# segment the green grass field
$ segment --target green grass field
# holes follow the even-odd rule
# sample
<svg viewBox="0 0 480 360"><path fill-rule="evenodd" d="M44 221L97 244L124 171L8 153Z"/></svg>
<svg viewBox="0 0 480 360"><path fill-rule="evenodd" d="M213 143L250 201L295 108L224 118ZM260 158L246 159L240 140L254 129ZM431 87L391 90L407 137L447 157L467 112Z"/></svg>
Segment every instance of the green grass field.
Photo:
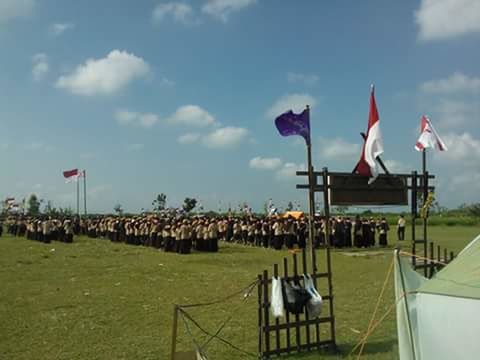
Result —
<svg viewBox="0 0 480 360"><path fill-rule="evenodd" d="M0 240L0 359L169 359L172 324L172 303L188 304L220 298L248 285L264 269L271 271L273 263L280 263L286 252L222 244L219 254L199 253L183 256L151 249L111 243L107 240L79 238L72 244L52 243L48 245L4 235ZM340 251L333 251L334 288L338 354L322 353L322 358L329 359L345 358L367 326L392 258L392 252L390 248L382 254L374 256L347 256ZM243 305L240 298L223 305L192 310L191 314L212 333L231 314L235 315L222 332L223 336L241 348L253 352L257 349L257 320L256 291L252 298ZM397 359L395 316L393 312L369 339L363 359ZM430 228L430 238L440 245L457 252L480 232L480 227L435 227ZM247 357L214 340L207 349L211 359L242 359ZM193 347L180 321L179 326L179 348L187 350ZM382 315L393 301L393 278L389 285L387 297L379 310ZM290 357L306 360L319 358L318 352ZM321 251L318 256L320 266L325 266ZM320 293L325 293L323 284L319 288Z"/></svg>

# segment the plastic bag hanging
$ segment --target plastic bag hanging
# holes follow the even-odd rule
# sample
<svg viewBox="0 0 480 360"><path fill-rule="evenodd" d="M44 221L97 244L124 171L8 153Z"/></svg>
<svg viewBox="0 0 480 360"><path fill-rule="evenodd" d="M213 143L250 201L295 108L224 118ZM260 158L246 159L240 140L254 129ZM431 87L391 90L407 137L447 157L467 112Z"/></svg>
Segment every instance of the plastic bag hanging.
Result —
<svg viewBox="0 0 480 360"><path fill-rule="evenodd" d="M282 289L285 308L289 313L295 314L299 314L303 313L306 304L311 297L310 293L300 286L299 285L291 284L284 279L282 281Z"/></svg>
<svg viewBox="0 0 480 360"><path fill-rule="evenodd" d="M282 293L282 286L281 279L279 278L272 277L271 300L271 309L272 315L276 318L284 317L285 314L284 309L284 303Z"/></svg>
<svg viewBox="0 0 480 360"><path fill-rule="evenodd" d="M306 291L312 296L307 303L306 306L308 314L310 319L316 318L320 315L322 307L323 301L321 295L317 291L314 286L312 277L308 274L303 274L304 282Z"/></svg>

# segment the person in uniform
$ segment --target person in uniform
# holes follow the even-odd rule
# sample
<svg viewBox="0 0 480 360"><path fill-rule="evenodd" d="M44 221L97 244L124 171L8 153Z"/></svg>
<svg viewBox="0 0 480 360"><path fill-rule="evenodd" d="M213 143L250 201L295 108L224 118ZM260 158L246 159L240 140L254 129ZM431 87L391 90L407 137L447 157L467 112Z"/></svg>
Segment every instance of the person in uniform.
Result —
<svg viewBox="0 0 480 360"><path fill-rule="evenodd" d="M280 219L276 219L272 227L274 234L273 244L273 248L277 250L281 250L283 245L284 237L284 227L283 223Z"/></svg>
<svg viewBox="0 0 480 360"><path fill-rule="evenodd" d="M212 219L208 227L208 237L209 235L208 242L208 251L213 252L218 252L218 228L215 219Z"/></svg>
<svg viewBox="0 0 480 360"><path fill-rule="evenodd" d="M362 229L362 222L359 215L356 215L353 227L354 237L354 246L358 248L360 248L364 246L363 236Z"/></svg>
<svg viewBox="0 0 480 360"><path fill-rule="evenodd" d="M376 242L376 237L375 239L376 231L376 223L373 217L371 217L370 220L369 224L370 228L369 241L369 246L375 246Z"/></svg>
<svg viewBox="0 0 480 360"><path fill-rule="evenodd" d="M403 213L399 218L397 224L397 236L399 241L403 241L405 237L405 229L406 223Z"/></svg>
<svg viewBox="0 0 480 360"><path fill-rule="evenodd" d="M352 229L353 225L349 217L348 216L345 220L345 246L348 247L352 247Z"/></svg>
<svg viewBox="0 0 480 360"><path fill-rule="evenodd" d="M73 225L71 220L70 219L66 219L63 224L64 234L64 238L66 243L72 243L73 241Z"/></svg>
<svg viewBox="0 0 480 360"><path fill-rule="evenodd" d="M387 236L389 228L389 226L387 222L385 217L383 217L379 225L379 245L383 247L386 247L388 244L387 240Z"/></svg>
<svg viewBox="0 0 480 360"><path fill-rule="evenodd" d="M51 232L51 223L49 219L45 219L42 224L42 235L43 235L42 239L44 243L50 243L51 241L51 236L50 238Z"/></svg>

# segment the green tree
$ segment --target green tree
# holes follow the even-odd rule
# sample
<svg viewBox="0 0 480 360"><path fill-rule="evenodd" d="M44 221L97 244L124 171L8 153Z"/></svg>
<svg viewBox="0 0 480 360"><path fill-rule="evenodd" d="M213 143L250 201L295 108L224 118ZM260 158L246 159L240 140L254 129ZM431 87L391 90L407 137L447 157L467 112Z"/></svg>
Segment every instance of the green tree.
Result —
<svg viewBox="0 0 480 360"><path fill-rule="evenodd" d="M36 194L31 194L28 200L28 209L27 214L31 216L38 216L40 213L40 207L43 200L39 200Z"/></svg>
<svg viewBox="0 0 480 360"><path fill-rule="evenodd" d="M165 210L166 206L166 202L167 196L164 193L158 194L156 198L152 201L153 211L158 212Z"/></svg>
<svg viewBox="0 0 480 360"><path fill-rule="evenodd" d="M118 204L114 206L114 211L117 215L121 216L123 213L123 209L121 204Z"/></svg>
<svg viewBox="0 0 480 360"><path fill-rule="evenodd" d="M187 199L186 197L182 206L183 210L188 213L194 209L196 207L197 201L195 198L191 198L187 197Z"/></svg>
<svg viewBox="0 0 480 360"><path fill-rule="evenodd" d="M294 208L294 206L292 202L290 201L289 201L286 208L286 211L292 211Z"/></svg>

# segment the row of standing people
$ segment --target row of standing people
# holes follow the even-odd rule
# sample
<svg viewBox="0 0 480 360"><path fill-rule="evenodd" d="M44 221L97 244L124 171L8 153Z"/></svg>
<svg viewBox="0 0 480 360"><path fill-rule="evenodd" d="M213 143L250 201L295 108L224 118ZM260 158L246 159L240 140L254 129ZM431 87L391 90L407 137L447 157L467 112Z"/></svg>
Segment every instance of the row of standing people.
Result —
<svg viewBox="0 0 480 360"><path fill-rule="evenodd" d="M30 240L33 240L45 243L49 243L52 241L59 241L72 244L74 235L74 225L73 220L69 218L59 219L55 219L51 217L45 217L43 218L31 218L7 219L5 224L7 228L7 233L8 233L14 236L25 237Z"/></svg>

